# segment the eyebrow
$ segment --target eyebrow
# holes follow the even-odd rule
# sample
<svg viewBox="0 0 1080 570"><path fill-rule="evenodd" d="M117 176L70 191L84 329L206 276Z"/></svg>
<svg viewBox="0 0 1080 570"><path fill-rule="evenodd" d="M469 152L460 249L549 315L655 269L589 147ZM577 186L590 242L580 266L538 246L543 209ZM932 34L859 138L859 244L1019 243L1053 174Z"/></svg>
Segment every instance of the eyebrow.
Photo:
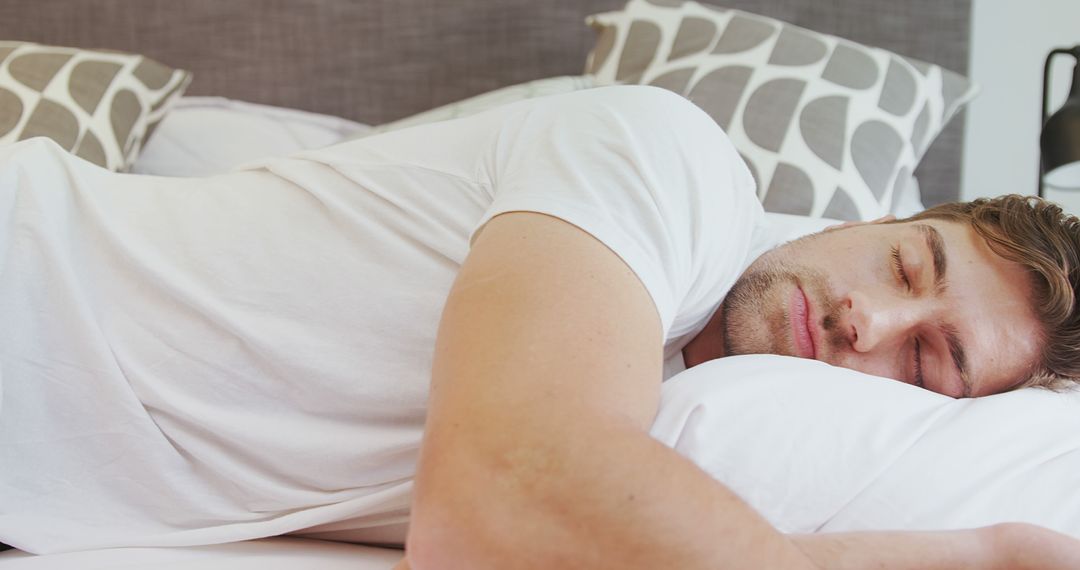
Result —
<svg viewBox="0 0 1080 570"><path fill-rule="evenodd" d="M941 325L941 329L945 337L946 341L952 360L959 372L963 387L962 398L970 398L973 392L971 379L967 369L967 361L964 348L960 340L958 332L954 326L946 323Z"/></svg>
<svg viewBox="0 0 1080 570"><path fill-rule="evenodd" d="M915 228L922 234L931 253L933 269L933 279L935 288L940 294L945 288L947 283L946 278L947 260L943 238L938 230L929 224L916 224ZM940 327L944 335L953 362L959 373L963 387L962 398L970 398L973 392L972 384L967 364L966 352L956 327L945 322Z"/></svg>
<svg viewBox="0 0 1080 570"><path fill-rule="evenodd" d="M916 224L915 228L919 230L922 234L931 253L933 264L933 278L935 287L939 292L944 289L946 282L947 259L945 252L944 241L939 231L935 228L927 224Z"/></svg>

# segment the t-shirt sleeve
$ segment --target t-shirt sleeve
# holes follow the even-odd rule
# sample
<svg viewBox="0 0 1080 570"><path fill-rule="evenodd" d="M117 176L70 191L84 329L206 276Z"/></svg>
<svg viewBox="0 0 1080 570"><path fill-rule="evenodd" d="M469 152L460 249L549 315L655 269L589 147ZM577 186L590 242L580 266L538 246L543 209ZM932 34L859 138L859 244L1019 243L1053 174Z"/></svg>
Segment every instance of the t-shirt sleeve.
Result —
<svg viewBox="0 0 1080 570"><path fill-rule="evenodd" d="M529 211L555 216L584 230L617 254L640 279L654 302L667 338L688 332L709 317L744 266L754 227L762 216L751 175L721 129L708 115L679 95L658 88L621 86L597 89L521 103L505 109L494 138L479 163L477 177L490 185L494 199L470 235L470 243L489 219L506 212Z"/></svg>

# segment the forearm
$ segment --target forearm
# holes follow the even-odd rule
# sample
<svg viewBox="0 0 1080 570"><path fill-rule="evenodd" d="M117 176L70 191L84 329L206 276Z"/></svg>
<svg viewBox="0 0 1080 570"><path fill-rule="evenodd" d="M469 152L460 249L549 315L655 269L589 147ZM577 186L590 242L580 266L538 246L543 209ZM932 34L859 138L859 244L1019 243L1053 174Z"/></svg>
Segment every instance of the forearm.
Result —
<svg viewBox="0 0 1080 570"><path fill-rule="evenodd" d="M438 480L418 480L414 509L414 532L410 534L410 561L417 570L460 568L648 568L713 569L734 568L813 569L811 562L786 536L778 532L743 501L684 458L637 430L597 426L569 418L556 431L527 441L501 442L499 433L435 433L432 437L468 443L454 452L425 457L425 473L438 473ZM439 449L441 441L437 439L424 443ZM466 421L458 425L459 430L472 431Z"/></svg>
<svg viewBox="0 0 1080 570"><path fill-rule="evenodd" d="M907 532L903 531L832 533L790 535L793 542L820 568L830 570L864 570L868 568L887 570L961 570L969 569L988 570L995 568L992 547L993 542L987 535L988 529L934 532Z"/></svg>

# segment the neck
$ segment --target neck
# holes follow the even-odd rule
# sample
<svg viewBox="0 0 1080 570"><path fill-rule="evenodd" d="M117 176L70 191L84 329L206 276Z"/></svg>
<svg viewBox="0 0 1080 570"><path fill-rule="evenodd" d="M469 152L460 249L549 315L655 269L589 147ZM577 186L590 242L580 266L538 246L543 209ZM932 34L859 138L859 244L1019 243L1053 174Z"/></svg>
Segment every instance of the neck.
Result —
<svg viewBox="0 0 1080 570"><path fill-rule="evenodd" d="M718 308L705 326L682 350L683 358L686 368L691 368L704 362L725 356L724 349L724 333L722 309Z"/></svg>

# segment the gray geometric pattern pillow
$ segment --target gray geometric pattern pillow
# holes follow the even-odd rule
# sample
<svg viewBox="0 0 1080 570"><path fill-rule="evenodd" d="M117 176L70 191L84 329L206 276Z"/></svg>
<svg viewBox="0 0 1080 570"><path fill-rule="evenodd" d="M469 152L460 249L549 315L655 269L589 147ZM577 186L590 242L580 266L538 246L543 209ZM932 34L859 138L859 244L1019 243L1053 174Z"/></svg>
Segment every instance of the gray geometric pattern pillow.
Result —
<svg viewBox="0 0 1080 570"><path fill-rule="evenodd" d="M754 14L678 0L631 0L622 11L593 15L586 21L599 32L597 45L589 57L586 71L595 74L597 85L620 83L650 84L678 92L700 106L727 132L757 180L759 195L767 211L851 220L872 219L888 213L928 146L958 109L975 95L976 89L966 78L933 65Z"/></svg>
<svg viewBox="0 0 1080 570"><path fill-rule="evenodd" d="M49 46L20 42L0 42L0 145L39 136L49 137L74 154L112 170L125 170L132 164L152 130L181 95L191 80L191 75L185 71L172 69L140 55Z"/></svg>

